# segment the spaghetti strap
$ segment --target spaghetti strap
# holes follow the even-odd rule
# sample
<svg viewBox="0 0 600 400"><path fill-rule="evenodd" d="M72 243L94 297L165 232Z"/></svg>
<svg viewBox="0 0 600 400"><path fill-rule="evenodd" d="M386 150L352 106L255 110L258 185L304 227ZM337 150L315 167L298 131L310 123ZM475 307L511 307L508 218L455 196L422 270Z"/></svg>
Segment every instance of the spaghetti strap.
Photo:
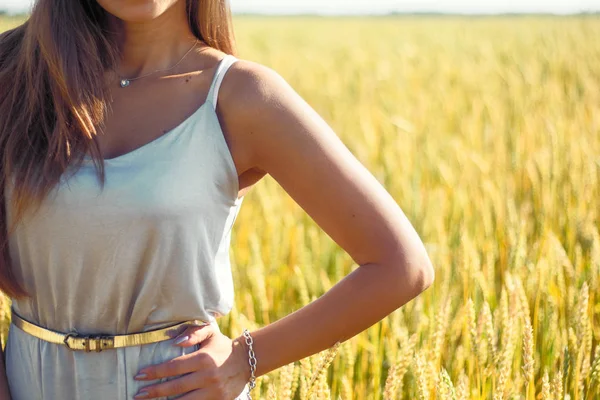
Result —
<svg viewBox="0 0 600 400"><path fill-rule="evenodd" d="M215 73L213 77L207 98L207 101L211 101L210 102L216 111L216 107L218 99L218 92L222 81L226 72L233 63L237 61L237 57L228 54L220 60Z"/></svg>

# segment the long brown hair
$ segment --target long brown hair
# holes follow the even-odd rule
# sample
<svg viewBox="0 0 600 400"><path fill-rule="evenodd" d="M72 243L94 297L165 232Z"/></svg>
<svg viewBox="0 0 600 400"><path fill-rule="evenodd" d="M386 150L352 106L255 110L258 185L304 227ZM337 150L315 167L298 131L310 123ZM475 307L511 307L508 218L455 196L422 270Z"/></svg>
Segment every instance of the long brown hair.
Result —
<svg viewBox="0 0 600 400"><path fill-rule="evenodd" d="M0 290L14 298L30 295L17 280L11 265L8 238L27 210L37 208L71 165L79 165L87 152L92 156L102 186L105 180L103 161L96 136L106 114L106 101L107 91L104 84L104 72L115 65L119 57L117 40L109 33L107 13L93 0L66 1L56 0L37 0L30 17L24 24L0 35L0 203ZM229 54L235 54L235 41L230 10L227 0L185 0L189 25L194 35L208 45ZM13 183L10 200L15 212L11 214L11 226L8 226L5 202L6 183Z"/></svg>

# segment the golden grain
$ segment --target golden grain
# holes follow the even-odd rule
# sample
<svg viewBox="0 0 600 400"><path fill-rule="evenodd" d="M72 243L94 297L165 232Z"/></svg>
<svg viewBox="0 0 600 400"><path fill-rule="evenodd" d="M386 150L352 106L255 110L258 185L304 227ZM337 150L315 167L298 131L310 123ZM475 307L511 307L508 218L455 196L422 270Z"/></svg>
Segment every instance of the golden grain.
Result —
<svg viewBox="0 0 600 400"><path fill-rule="evenodd" d="M421 352L417 352L415 356L414 363L414 372L417 379L418 391L418 395L420 400L429 400L430 393L429 389L430 385L429 380L429 375L427 369L427 363L425 355Z"/></svg>
<svg viewBox="0 0 600 400"><path fill-rule="evenodd" d="M550 385L548 373L549 372L545 371L542 380L542 385L541 396L542 400L553 400L550 390Z"/></svg>
<svg viewBox="0 0 600 400"><path fill-rule="evenodd" d="M292 400L292 394L293 396L292 388L294 381L294 372L296 367L294 362L284 366L279 369L279 378L277 395L278 399L283 400Z"/></svg>
<svg viewBox="0 0 600 400"><path fill-rule="evenodd" d="M533 329L528 315L524 319L523 344L523 365L522 367L524 378L527 384L533 383L533 376L535 365L535 361L533 352L534 348Z"/></svg>
<svg viewBox="0 0 600 400"><path fill-rule="evenodd" d="M457 400L456 390L455 389L451 379L446 370L443 367L437 379L437 394L441 400Z"/></svg>
<svg viewBox="0 0 600 400"><path fill-rule="evenodd" d="M563 397L564 388L563 381L563 374L562 369L559 369L556 374L552 380L552 393L553 391L555 397L554 400L564 400Z"/></svg>

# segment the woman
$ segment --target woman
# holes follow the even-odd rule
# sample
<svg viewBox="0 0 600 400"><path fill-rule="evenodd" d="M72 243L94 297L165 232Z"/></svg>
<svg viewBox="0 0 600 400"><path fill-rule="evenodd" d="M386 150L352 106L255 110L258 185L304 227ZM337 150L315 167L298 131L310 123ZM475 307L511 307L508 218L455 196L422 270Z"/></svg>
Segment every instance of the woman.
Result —
<svg viewBox="0 0 600 400"><path fill-rule="evenodd" d="M432 284L434 273L423 244L395 201L357 160L319 116L276 72L260 64L235 58L230 13L225 0L38 0L28 22L0 37L0 143L3 155L2 192L6 210L1 216L3 241L0 288L12 298L13 312L0 388L0 399L40 399L120 399L143 398L220 399L249 398L255 378L284 365L316 353L361 332L413 298ZM268 172L360 266L319 299L274 323L232 339L220 333L215 319L229 312L233 303L233 288L228 255L231 229L246 192Z"/></svg>

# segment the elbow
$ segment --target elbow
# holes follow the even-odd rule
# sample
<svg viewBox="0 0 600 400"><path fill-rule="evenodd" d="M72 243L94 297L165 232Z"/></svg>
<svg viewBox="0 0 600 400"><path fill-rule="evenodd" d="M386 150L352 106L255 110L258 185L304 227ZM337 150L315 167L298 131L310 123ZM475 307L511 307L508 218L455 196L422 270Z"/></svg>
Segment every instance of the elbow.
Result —
<svg viewBox="0 0 600 400"><path fill-rule="evenodd" d="M418 270L418 275L417 284L415 285L415 289L418 290L419 294L429 288L433 283L435 279L435 273L433 265L429 257L425 253L425 255L419 263Z"/></svg>
<svg viewBox="0 0 600 400"><path fill-rule="evenodd" d="M395 291L399 297L399 301L403 304L419 295L433 285L435 278L435 273L433 265L428 255L424 250L409 255L398 258L392 263L395 277L393 281L397 282Z"/></svg>
<svg viewBox="0 0 600 400"><path fill-rule="evenodd" d="M408 279L409 287L408 289L410 298L415 298L425 291L433 284L435 277L435 271L429 257L425 257L411 262L407 264L409 270L405 269L404 270Z"/></svg>
<svg viewBox="0 0 600 400"><path fill-rule="evenodd" d="M403 267L401 269L404 275L408 285L408 289L414 298L416 297L427 289L433 284L435 277L435 273L434 268L430 259L426 253L412 257L402 263Z"/></svg>

